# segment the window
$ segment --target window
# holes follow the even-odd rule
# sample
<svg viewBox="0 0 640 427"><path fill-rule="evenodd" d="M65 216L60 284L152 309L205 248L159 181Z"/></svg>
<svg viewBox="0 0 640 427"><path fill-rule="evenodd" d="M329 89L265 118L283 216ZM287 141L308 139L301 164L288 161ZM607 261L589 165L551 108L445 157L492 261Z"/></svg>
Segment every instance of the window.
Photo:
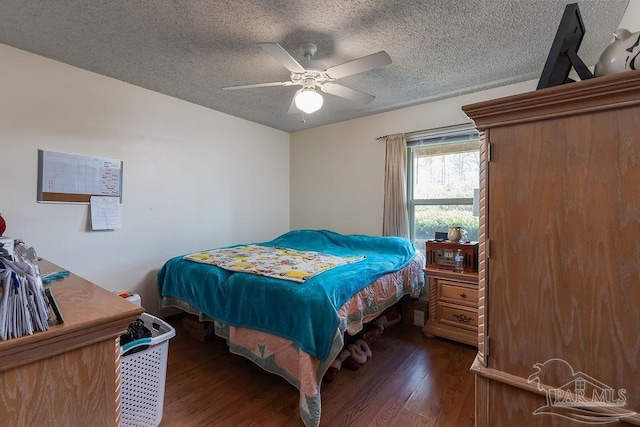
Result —
<svg viewBox="0 0 640 427"><path fill-rule="evenodd" d="M468 125L435 130L419 134L407 135L408 157L407 190L408 212L411 238L420 251L425 252L426 240L435 238L435 231L447 232L451 226L460 226L464 238L474 241L478 241L478 217L474 203L479 185L479 139L476 130Z"/></svg>

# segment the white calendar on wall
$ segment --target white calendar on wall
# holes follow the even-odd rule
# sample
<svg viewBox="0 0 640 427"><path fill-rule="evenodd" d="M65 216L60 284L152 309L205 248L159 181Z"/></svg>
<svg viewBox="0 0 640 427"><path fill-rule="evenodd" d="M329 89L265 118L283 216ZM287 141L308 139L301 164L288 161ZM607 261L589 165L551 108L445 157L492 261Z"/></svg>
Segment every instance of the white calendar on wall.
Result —
<svg viewBox="0 0 640 427"><path fill-rule="evenodd" d="M41 150L38 150L38 202L81 203L89 203L91 196L101 196L118 197L122 201L122 188L123 164L121 160Z"/></svg>

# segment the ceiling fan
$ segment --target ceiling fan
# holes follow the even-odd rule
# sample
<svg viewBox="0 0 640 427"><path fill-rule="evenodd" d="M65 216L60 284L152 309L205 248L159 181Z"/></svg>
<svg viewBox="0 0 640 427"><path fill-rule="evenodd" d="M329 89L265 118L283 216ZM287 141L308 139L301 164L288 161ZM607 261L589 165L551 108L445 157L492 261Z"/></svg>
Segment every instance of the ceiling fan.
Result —
<svg viewBox="0 0 640 427"><path fill-rule="evenodd" d="M297 85L302 86L294 96L289 109L289 114L295 113L299 110L305 113L310 114L320 109L323 103L323 98L317 90L355 102L365 104L375 100L374 96L333 82L341 78L370 70L379 67L391 64L392 60L386 52L382 51L335 66L328 68L320 62L312 59L318 48L312 43L305 43L300 46L300 51L305 59L299 62L294 59L283 47L276 43L258 43L264 50L291 72L290 81L249 84L223 87L224 90L230 90L274 86L288 86Z"/></svg>

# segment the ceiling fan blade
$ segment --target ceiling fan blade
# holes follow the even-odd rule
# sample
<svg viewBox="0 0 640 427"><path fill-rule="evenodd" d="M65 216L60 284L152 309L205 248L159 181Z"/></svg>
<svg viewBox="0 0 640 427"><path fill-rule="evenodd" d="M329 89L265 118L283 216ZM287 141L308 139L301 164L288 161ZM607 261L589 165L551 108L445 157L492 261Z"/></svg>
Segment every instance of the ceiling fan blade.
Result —
<svg viewBox="0 0 640 427"><path fill-rule="evenodd" d="M392 63L390 56L385 51L381 51L364 57L359 58L343 64L328 68L325 73L333 79L337 79L370 70L375 68L384 66Z"/></svg>
<svg viewBox="0 0 640 427"><path fill-rule="evenodd" d="M304 73L305 70L283 47L276 43L259 43L260 46L269 54L291 72L300 73Z"/></svg>
<svg viewBox="0 0 640 427"><path fill-rule="evenodd" d="M353 89L344 86L339 84L333 83L326 83L322 86L322 90L327 93L352 101L364 104L368 103L374 100L375 96Z"/></svg>
<svg viewBox="0 0 640 427"><path fill-rule="evenodd" d="M287 82L277 82L263 83L249 84L233 86L228 86L221 88L224 90L231 90L251 88L261 87L278 86L288 86L294 84L294 83L290 81L285 81Z"/></svg>

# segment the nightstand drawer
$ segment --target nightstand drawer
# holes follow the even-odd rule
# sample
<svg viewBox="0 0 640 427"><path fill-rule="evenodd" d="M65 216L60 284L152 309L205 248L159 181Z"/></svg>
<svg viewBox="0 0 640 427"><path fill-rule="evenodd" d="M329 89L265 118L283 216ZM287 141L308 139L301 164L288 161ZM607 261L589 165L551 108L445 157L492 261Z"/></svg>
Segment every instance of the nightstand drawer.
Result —
<svg viewBox="0 0 640 427"><path fill-rule="evenodd" d="M435 336L446 338L476 346L478 345L478 274L460 273L428 268L423 270L429 279L429 297L430 309L429 318L422 330L427 337Z"/></svg>
<svg viewBox="0 0 640 427"><path fill-rule="evenodd" d="M444 280L440 280L439 283L441 287L440 291L441 293L440 298L454 302L473 306L477 306L478 300L478 292L477 288L461 286L457 283Z"/></svg>
<svg viewBox="0 0 640 427"><path fill-rule="evenodd" d="M465 329L476 331L478 324L478 319L477 310L468 309L458 306L438 303L438 321L443 324L447 324L453 326Z"/></svg>

